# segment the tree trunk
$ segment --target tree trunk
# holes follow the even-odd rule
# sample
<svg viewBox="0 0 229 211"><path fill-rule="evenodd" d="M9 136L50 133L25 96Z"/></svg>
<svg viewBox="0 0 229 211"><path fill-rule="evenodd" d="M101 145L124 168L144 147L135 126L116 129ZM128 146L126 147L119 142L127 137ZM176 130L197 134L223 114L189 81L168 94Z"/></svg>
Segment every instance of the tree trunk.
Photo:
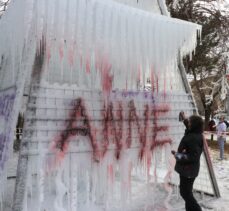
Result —
<svg viewBox="0 0 229 211"><path fill-rule="evenodd" d="M209 128L208 123L209 123L212 111L211 106L206 106L205 111L205 130L209 130Z"/></svg>

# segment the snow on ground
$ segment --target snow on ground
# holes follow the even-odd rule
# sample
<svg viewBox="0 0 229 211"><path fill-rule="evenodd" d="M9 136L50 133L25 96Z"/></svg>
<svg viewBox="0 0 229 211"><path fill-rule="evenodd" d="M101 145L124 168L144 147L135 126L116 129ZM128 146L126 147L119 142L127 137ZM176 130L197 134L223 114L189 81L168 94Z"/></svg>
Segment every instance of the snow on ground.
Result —
<svg viewBox="0 0 229 211"><path fill-rule="evenodd" d="M125 211L184 211L184 202L179 195L179 189L175 187L169 191L165 189L163 184L154 185L153 183L142 185L140 180L136 177L132 183L133 187L131 188L138 190L136 195L133 196L132 201L125 209ZM221 195L221 198L218 199L207 196L204 196L198 193L194 193L196 197L202 206L204 211L212 210L213 211L225 211L229 210L229 170L229 155L228 151L225 155L226 159L222 161L217 160L219 154L218 149L214 147L210 149L210 153L212 158L216 177ZM8 186L4 201L3 208L0 208L1 211L11 211L13 196L14 189L17 160L18 155L14 153L14 157L10 160L9 165L10 166L8 176ZM100 211L101 207L98 206L98 210L94 205L86 205L88 206L80 210ZM120 209L118 204L113 204L111 208L106 210L113 211L121 210Z"/></svg>
<svg viewBox="0 0 229 211"><path fill-rule="evenodd" d="M207 204L209 204L207 205L213 209L211 210L218 211L225 211L229 210L229 166L229 156L228 151L225 155L226 159L222 161L218 160L219 156L219 152L218 149L215 148L210 151L212 157L215 174L218 184L221 196L221 198L209 201Z"/></svg>

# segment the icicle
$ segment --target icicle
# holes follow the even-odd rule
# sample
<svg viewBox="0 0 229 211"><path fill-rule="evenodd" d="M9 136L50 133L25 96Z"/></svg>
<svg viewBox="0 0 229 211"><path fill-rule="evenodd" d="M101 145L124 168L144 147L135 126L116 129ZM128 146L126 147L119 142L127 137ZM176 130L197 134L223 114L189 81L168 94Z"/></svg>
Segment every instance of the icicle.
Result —
<svg viewBox="0 0 229 211"><path fill-rule="evenodd" d="M3 204L4 196L5 182L4 180L5 178L3 174L3 172L1 172L0 175L0 184L2 188L1 187L0 196L0 207L2 211L3 209Z"/></svg>
<svg viewBox="0 0 229 211"><path fill-rule="evenodd" d="M37 169L36 171L38 172L37 178L38 176L38 186L39 190L38 191L39 197L38 210L42 210L42 206L44 201L44 197L45 181L45 164L44 162L46 161L45 158L46 151L41 142L39 142L38 146L38 150L40 153L40 157L39 155Z"/></svg>
<svg viewBox="0 0 229 211"><path fill-rule="evenodd" d="M104 55L109 60L112 65L112 73L114 80L113 88L126 86L126 80L128 89L134 84L137 78L138 67L140 66L145 75L148 64L153 65L156 72L166 71L166 67L176 62L176 51L183 45L182 49L182 54L190 53L195 48L196 42L196 34L201 34L201 29L198 25L157 15L151 15L148 13L113 2L93 0L90 1L80 0L76 2L69 0L66 2L50 0L47 4L43 1L36 2L35 8L37 39L38 44L44 32L47 43L47 59L49 62L46 68L48 80L51 78L55 81L64 82L72 82L77 80L79 86L88 86L92 84L89 80L93 80L93 78L84 72L97 72L98 68L90 68L93 66L91 56L95 54L95 62L102 62ZM68 68L70 72L74 70L73 77L67 77ZM62 19L61 16L64 9L66 15ZM19 48L22 48L23 44L21 42ZM132 74L128 74L131 69ZM174 27L169 27L173 24ZM2 21L4 22L4 16Z"/></svg>
<svg viewBox="0 0 229 211"><path fill-rule="evenodd" d="M30 159L28 162L27 177L27 191L28 193L27 198L29 195L32 202L33 192L33 188L32 183L33 185L32 174L32 160L34 159Z"/></svg>
<svg viewBox="0 0 229 211"><path fill-rule="evenodd" d="M77 206L78 202L77 192L78 178L78 173L77 164L74 162L77 160L76 155L70 155L70 166L71 170L70 179L70 205L71 209L70 210L78 211L76 210L78 210Z"/></svg>
<svg viewBox="0 0 229 211"><path fill-rule="evenodd" d="M127 205L128 199L128 194L130 190L129 188L130 180L129 176L131 172L130 166L129 168L130 163L128 155L130 153L126 152L124 157L124 155L123 155L120 161L119 165L120 165L119 169L120 173L120 197L122 209L124 209L125 210Z"/></svg>
<svg viewBox="0 0 229 211"><path fill-rule="evenodd" d="M171 146L167 144L165 147L165 152L166 160L165 162L168 170L167 173L164 178L165 188L168 193L168 194L164 202L166 207L166 208L170 210L171 209L171 205L170 207L169 202L171 199L172 192L173 190L170 184L169 184L171 181L172 172L173 172L175 164L175 159L172 157L170 151L171 153Z"/></svg>
<svg viewBox="0 0 229 211"><path fill-rule="evenodd" d="M67 191L65 186L62 180L62 178L64 170L62 166L61 165L57 171L57 174L55 180L56 193L56 197L54 203L54 207L55 211L65 211L64 205L63 204L63 200L64 196Z"/></svg>
<svg viewBox="0 0 229 211"><path fill-rule="evenodd" d="M25 191L25 197L24 195L25 198L23 202L23 211L28 211L28 201L26 200L28 200L27 196L28 192L27 194L27 188Z"/></svg>

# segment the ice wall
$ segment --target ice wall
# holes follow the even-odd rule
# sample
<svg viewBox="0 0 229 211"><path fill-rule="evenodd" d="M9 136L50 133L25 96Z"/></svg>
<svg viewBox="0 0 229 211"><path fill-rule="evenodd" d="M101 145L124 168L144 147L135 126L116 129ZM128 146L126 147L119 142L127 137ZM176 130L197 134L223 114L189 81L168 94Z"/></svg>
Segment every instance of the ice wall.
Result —
<svg viewBox="0 0 229 211"><path fill-rule="evenodd" d="M95 211L100 210L140 210L144 208L151 210L164 209L170 209L168 201L164 199L172 194L172 188L168 185L171 180L175 161L170 151L177 148L177 141L184 135L184 125L178 121L178 115L181 109L188 115L192 114L194 107L191 96L185 93L171 93L167 95L163 92L133 91L125 91L115 90L110 93L108 101L104 97L102 92L97 90L80 90L68 85L52 84L46 83L32 85L30 98L25 115L25 122L23 138L23 144L21 150L22 162L25 157L27 169L21 176L23 182L17 186L24 195L19 195L20 200L16 210L60 210L65 211L78 210L82 211L89 210ZM198 190L213 194L212 186L205 160L202 156L201 164L204 174L200 174L200 182L196 182Z"/></svg>
<svg viewBox="0 0 229 211"><path fill-rule="evenodd" d="M83 0L59 1L50 0L47 2L43 0L39 1L30 1L31 7L25 10L21 5L26 4L26 0L21 0L20 6L16 8L13 2L9 10L8 14L4 15L1 23L6 31L3 35L1 53L5 58L10 52L16 54L17 47L21 54L24 45L28 42L29 36L24 36L25 30L19 29L19 25L25 29L33 27L33 32L29 35L36 34L37 43L38 45L43 36L46 42L46 60L44 69L44 73L47 80L51 82L70 83L76 84L80 87L93 88L101 88L101 82L104 90L113 87L129 89L136 88L136 81L141 80L144 87L147 77L160 76L164 73L169 74L176 67L178 49L183 53L191 53L195 47L196 43L197 30L201 30L198 25L153 14L110 1L96 0L85 1ZM15 68L4 68L5 74L10 80L15 81L14 77L17 71ZM16 18L15 12L10 16L12 10L34 16L25 21L23 18ZM13 56L10 65L16 64ZM11 44L11 48L6 46ZM17 35L17 39L13 38ZM108 84L112 82L112 86Z"/></svg>
<svg viewBox="0 0 229 211"><path fill-rule="evenodd" d="M27 145L21 150L22 156L28 156L28 169L25 182L25 200L23 206L23 210L75 210L132 210L149 206L167 207L160 198L162 193L166 195L172 190L167 187L159 192L156 186L157 182L167 184L170 180L174 163L170 152L176 140L182 137L185 127L177 120L180 109L186 110L188 116L192 113L193 107L190 96L186 94L178 94L174 93L168 96L163 93L154 93L143 91L113 91L110 95L107 106L101 91L89 90L78 90L66 85L56 85L44 84L32 86L32 93L25 116L24 141Z"/></svg>
<svg viewBox="0 0 229 211"><path fill-rule="evenodd" d="M169 74L177 65L177 53L179 49L183 53L189 53L195 48L197 29L201 29L197 25L167 18L159 15L153 15L144 11L113 2L107 1L75 1L55 3L55 7L51 0L45 11L51 11L44 15L44 20L39 26L46 39L47 49L47 56L46 67L44 71L49 82L73 83L81 87L90 89L96 87L104 90L108 90L112 88L127 89L135 89L138 80L140 80L143 87L146 82L147 78L164 76L164 73ZM61 11L65 11L66 16L62 16ZM56 64L57 59L59 65Z"/></svg>
<svg viewBox="0 0 229 211"><path fill-rule="evenodd" d="M1 107L0 122L1 126L0 137L0 185L1 183L0 195L4 196L6 185L7 170L6 163L9 157L9 152L12 152L12 145L14 137L14 132L23 94L24 84L26 76L32 68L35 51L35 43L34 29L31 25L32 19L31 12L32 6L30 2L22 1L12 1L9 7L0 20L0 61L0 101ZM2 196L0 199L0 206L2 206Z"/></svg>
<svg viewBox="0 0 229 211"><path fill-rule="evenodd" d="M135 0L137 1L133 0L113 0L115 1L129 6L134 7L138 9L141 9L148 12L157 14L161 14L161 12L160 8L158 4L158 0Z"/></svg>
<svg viewBox="0 0 229 211"><path fill-rule="evenodd" d="M106 108L112 101L112 90L145 90L150 83L151 94L166 98L170 91L178 90L174 87L183 84L175 82L177 71L177 55L179 50L182 55L191 54L196 45L197 34L201 32L201 27L194 24L153 14L112 1L98 0L70 0L66 1L56 0L16 0L12 1L7 11L0 21L0 28L5 32L0 34L0 87L3 94L5 89L15 87L15 95L11 117L7 124L14 128L19 109L25 83L27 77L30 85L43 84L51 84L59 86L66 84L76 90L87 90L102 91L99 100L105 105L100 105L101 109ZM144 114L146 108L142 104L138 106L138 97L134 97L129 104L122 102L127 108L125 115L133 116L138 135L143 133L145 121L138 123L136 111L127 112L130 107L134 110L135 106ZM89 122L85 130L90 132L89 143L93 153L93 161L102 161L100 153L97 159L97 151L108 151L107 138L102 139L101 146L97 146L94 140L96 131L89 127ZM56 199L55 209L62 206L61 202L66 192L61 182L65 181L61 170L54 173L54 178L58 185L54 185L56 193L62 192ZM130 122L127 117L126 125L127 148L131 146L133 136ZM61 138L67 142L62 145L60 156L69 151L66 144L70 138L64 131ZM36 172L40 188L44 187L43 183L45 171L38 172L38 167ZM41 150L45 154L39 154L38 163L41 168L47 164L41 159L47 155ZM45 199L42 188L39 197L39 207ZM145 139L140 136L141 143L136 148L141 148L145 143ZM9 131L4 131L10 138L13 134L13 128ZM2 146L5 155L8 155L7 145ZM34 134L32 130L28 140L24 139L26 145ZM113 126L109 126L109 129L104 136L108 136ZM116 148L120 147L118 141L114 139ZM66 112L68 106L63 105L62 110ZM32 129L38 130L38 125L34 124ZM50 125L50 129L55 121L51 118ZM6 159L1 158L0 162L4 163ZM150 108L150 112L154 113L155 109ZM150 135L155 136L157 129ZM49 124L49 120L45 119L45 124ZM147 98L143 100L148 105ZM48 142L53 143L53 137ZM108 118L111 118L108 109ZM24 155L29 156L26 150ZM36 93L30 92L30 96ZM38 108L34 107L35 113ZM125 172L124 178L128 177ZM25 183L30 185L29 180ZM66 94L62 93L61 98ZM66 160L62 157L63 163ZM136 152L135 156L140 154ZM90 121L86 118L86 122ZM72 190L76 195L76 191Z"/></svg>

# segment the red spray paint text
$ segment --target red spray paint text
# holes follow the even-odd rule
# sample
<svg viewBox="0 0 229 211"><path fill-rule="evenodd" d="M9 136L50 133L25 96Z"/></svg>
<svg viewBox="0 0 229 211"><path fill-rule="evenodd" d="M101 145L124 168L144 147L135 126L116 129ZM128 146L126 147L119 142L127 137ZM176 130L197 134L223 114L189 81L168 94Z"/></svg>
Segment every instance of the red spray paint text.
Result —
<svg viewBox="0 0 229 211"><path fill-rule="evenodd" d="M124 150L132 147L132 142L134 138L139 140L139 158L142 159L146 151L149 150L153 151L155 147L162 146L166 144L171 144L171 139L167 138L159 139L159 134L168 132L168 125L160 125L158 122L161 116L166 115L169 111L169 106L165 104L157 105L154 103L151 105L145 104L142 118L140 118L133 100L129 100L127 108L124 113L122 102L112 103L104 104L103 108L101 111L101 128L100 126L101 135L98 139L98 128L93 127L93 122L88 115L88 111L83 99L79 98L74 101L74 106L69 115L66 128L63 131L55 141L55 148L59 150L63 155L67 152L69 144L72 138L76 136L87 136L93 151L93 159L97 162L105 156L110 144L115 144L115 153L116 159L120 158L122 150ZM137 136L133 137L133 134L137 134ZM123 127L125 123L127 127Z"/></svg>

